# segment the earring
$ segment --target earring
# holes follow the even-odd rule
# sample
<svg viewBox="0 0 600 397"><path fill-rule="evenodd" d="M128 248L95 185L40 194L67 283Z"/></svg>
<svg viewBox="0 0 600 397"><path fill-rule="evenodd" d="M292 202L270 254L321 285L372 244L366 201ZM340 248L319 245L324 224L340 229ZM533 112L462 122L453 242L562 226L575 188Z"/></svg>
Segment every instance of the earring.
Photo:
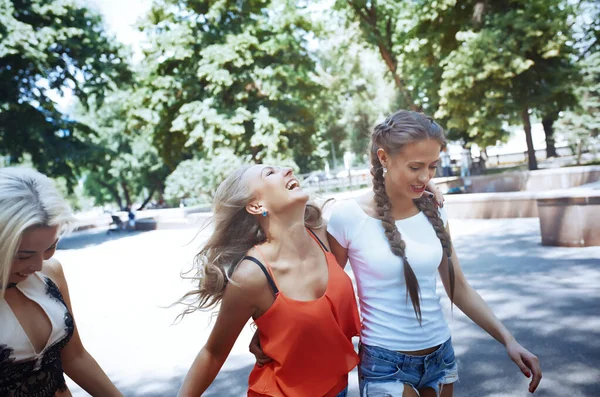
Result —
<svg viewBox="0 0 600 397"><path fill-rule="evenodd" d="M265 209L262 213L262 216L265 217L267 216L267 212Z"/></svg>
<svg viewBox="0 0 600 397"><path fill-rule="evenodd" d="M383 167L383 175L385 176L387 173L387 167Z"/></svg>

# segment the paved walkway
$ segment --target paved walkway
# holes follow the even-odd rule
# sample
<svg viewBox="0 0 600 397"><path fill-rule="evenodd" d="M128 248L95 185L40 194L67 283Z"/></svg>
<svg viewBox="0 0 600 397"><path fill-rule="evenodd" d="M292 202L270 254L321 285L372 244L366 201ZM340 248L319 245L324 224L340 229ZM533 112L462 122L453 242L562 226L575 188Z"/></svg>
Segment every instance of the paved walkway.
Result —
<svg viewBox="0 0 600 397"><path fill-rule="evenodd" d="M79 331L86 346L127 397L174 397L189 365L210 334L210 313L193 313L177 325L172 324L181 308L165 308L188 290L190 284L178 276L181 270L187 268L204 235L200 235L193 241L196 231L190 229L104 235L101 231L83 232L62 241L56 256L64 265ZM520 342L539 356L544 370L544 379L536 395L551 397L593 397L600 395L600 248L558 248L541 246L537 219L451 220L455 244L466 276ZM494 341L456 309L447 311L460 368L460 382L456 387L455 397L515 397L527 395L527 381L507 357L501 345ZM213 397L244 396L248 374L254 359L246 350L253 330L247 325L218 377L205 396ZM351 375L350 396L358 396L356 375ZM69 383L75 397L88 396L74 384Z"/></svg>

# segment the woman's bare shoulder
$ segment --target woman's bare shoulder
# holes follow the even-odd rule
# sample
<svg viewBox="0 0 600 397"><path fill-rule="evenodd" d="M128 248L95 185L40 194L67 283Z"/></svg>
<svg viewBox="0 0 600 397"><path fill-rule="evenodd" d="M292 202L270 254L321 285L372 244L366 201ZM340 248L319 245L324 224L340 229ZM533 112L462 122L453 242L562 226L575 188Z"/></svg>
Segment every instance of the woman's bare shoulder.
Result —
<svg viewBox="0 0 600 397"><path fill-rule="evenodd" d="M56 258L51 258L43 262L41 273L47 277L51 280L62 290L66 285L66 281L62 265Z"/></svg>
<svg viewBox="0 0 600 397"><path fill-rule="evenodd" d="M248 293L255 293L264 289L267 285L267 279L262 269L254 260L255 260L262 264L266 269L266 266L261 259L256 249L252 248L246 253L246 257L240 261L233 273L231 279L236 285ZM249 257L255 259L253 260L248 258Z"/></svg>

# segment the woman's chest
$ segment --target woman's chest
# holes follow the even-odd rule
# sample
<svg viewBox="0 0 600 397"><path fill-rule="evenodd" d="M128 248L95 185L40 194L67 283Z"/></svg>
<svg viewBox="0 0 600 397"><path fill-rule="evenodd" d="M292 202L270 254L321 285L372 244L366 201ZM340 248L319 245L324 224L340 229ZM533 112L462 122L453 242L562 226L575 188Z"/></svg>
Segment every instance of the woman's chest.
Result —
<svg viewBox="0 0 600 397"><path fill-rule="evenodd" d="M419 229L399 228L400 237L395 239L387 236L384 229L378 224L373 225L366 225L349 245L348 254L353 270L358 279L365 273L375 278L389 281L398 278L403 280L403 266L405 257L418 278L424 278L434 276L442 260L443 249L434 229L426 226Z"/></svg>

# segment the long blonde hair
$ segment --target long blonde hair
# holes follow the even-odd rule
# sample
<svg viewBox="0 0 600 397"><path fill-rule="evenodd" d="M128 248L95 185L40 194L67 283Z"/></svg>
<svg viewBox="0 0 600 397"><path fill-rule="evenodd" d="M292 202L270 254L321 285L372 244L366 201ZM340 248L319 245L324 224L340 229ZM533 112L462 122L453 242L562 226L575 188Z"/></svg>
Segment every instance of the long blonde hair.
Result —
<svg viewBox="0 0 600 397"><path fill-rule="evenodd" d="M417 319L421 324L420 293L419 284L415 274L406 257L406 244L403 240L392 215L392 206L386 191L382 165L377 154L378 149L382 148L390 155L398 154L405 145L427 139L433 139L439 142L443 148L447 143L443 129L431 117L412 111L400 110L387 118L374 128L371 138L371 156L374 198L376 203L378 216L381 221L392 252L403 260L403 270L407 289L407 293L410 297ZM452 245L450 236L446 229L435 205L430 199L423 196L413 201L418 209L426 215L440 241L448 262L450 281L450 299L453 303L455 278L452 260Z"/></svg>
<svg viewBox="0 0 600 397"><path fill-rule="evenodd" d="M178 317L182 317L199 309L211 309L219 303L223 296L225 288L237 266L249 250L256 245L263 243L266 239L266 235L255 216L246 211L246 206L255 198L244 175L251 166L247 165L240 168L228 176L219 186L214 197L212 224L214 229L208 240L194 259L193 274L190 278L198 282L198 287L184 295L178 302L186 304L186 309ZM310 228L317 229L324 226L321 208L311 203L307 203L304 216L305 225Z"/></svg>
<svg viewBox="0 0 600 397"><path fill-rule="evenodd" d="M59 235L68 230L73 223L74 219L69 205L58 191L51 179L33 169L17 167L0 168L0 298L3 298L10 274L12 264L21 241L22 234L29 228L40 226L59 226Z"/></svg>

